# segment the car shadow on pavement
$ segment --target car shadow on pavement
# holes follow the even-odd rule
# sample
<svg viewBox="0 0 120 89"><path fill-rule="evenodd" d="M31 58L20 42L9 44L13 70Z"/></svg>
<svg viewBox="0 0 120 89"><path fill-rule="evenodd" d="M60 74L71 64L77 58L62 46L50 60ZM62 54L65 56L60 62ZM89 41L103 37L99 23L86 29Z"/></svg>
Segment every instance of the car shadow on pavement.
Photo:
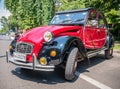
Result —
<svg viewBox="0 0 120 89"><path fill-rule="evenodd" d="M83 62L78 63L77 71L81 72L79 73L89 72L91 72L87 69L101 63L105 61L106 61L106 60L103 54L100 54L94 57L90 58L90 63L91 64L87 65Z"/></svg>
<svg viewBox="0 0 120 89"><path fill-rule="evenodd" d="M20 68L16 68L16 69L11 71L12 73L13 74L22 79L35 82L39 83L50 84L64 83L67 82L64 78L64 76L62 75L64 75L63 72L64 74L64 70L60 68L57 68L55 71L51 72L36 71L27 69Z"/></svg>
<svg viewBox="0 0 120 89"><path fill-rule="evenodd" d="M67 82L71 83L75 82L78 78L78 77L77 75L73 81L66 81L64 78L64 69L60 68L56 68L55 71L51 72L34 71L32 70L20 68L16 68L16 69L11 71L12 73L13 74L22 79L35 82L39 83L50 84L64 83ZM77 71L81 73L85 72L89 72L89 70L87 70L87 69L100 63L104 61L105 61L105 59L103 55L99 55L90 59L91 61L91 62L89 66L87 64L86 66L84 62L82 62L78 63Z"/></svg>

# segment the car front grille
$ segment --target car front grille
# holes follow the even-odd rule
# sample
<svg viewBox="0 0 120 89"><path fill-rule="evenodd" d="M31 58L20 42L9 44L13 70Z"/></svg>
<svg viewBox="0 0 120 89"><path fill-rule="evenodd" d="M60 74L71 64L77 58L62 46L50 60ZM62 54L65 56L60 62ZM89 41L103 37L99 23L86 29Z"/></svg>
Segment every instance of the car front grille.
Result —
<svg viewBox="0 0 120 89"><path fill-rule="evenodd" d="M20 53L31 54L33 49L33 45L28 43L17 43L16 47L16 51Z"/></svg>

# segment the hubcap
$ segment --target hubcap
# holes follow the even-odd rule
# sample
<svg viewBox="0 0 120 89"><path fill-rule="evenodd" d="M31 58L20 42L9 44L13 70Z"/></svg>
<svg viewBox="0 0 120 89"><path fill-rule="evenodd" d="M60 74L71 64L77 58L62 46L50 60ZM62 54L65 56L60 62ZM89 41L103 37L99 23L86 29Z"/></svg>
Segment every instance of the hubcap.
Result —
<svg viewBox="0 0 120 89"><path fill-rule="evenodd" d="M77 65L77 60L76 58L73 66L73 75L75 73Z"/></svg>

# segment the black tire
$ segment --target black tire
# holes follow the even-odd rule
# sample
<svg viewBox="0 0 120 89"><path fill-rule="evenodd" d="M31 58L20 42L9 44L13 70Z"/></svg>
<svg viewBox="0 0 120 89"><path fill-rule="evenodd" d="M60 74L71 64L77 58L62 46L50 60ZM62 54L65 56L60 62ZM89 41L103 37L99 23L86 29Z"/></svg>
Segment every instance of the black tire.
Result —
<svg viewBox="0 0 120 89"><path fill-rule="evenodd" d="M77 57L78 49L79 48L75 47L71 49L68 56L65 69L65 79L68 80L73 80L75 76L75 73L77 65Z"/></svg>
<svg viewBox="0 0 120 89"><path fill-rule="evenodd" d="M113 47L106 50L105 51L105 58L108 59L112 58L113 56L113 48Z"/></svg>
<svg viewBox="0 0 120 89"><path fill-rule="evenodd" d="M20 70L25 72L26 71L32 71L32 70L24 68L20 68Z"/></svg>
<svg viewBox="0 0 120 89"><path fill-rule="evenodd" d="M13 50L11 48L10 53L10 55L13 56Z"/></svg>

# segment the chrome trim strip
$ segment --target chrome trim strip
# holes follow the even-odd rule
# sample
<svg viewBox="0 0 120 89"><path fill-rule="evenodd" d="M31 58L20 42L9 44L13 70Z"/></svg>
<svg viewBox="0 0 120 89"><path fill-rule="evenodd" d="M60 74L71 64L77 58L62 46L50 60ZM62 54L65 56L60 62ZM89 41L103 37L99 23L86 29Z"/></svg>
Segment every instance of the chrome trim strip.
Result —
<svg viewBox="0 0 120 89"><path fill-rule="evenodd" d="M16 45L16 49L17 47L17 45L21 44L21 43L29 45L32 47L31 50L31 52L29 53L23 53L26 54L32 54L34 46L32 43L21 42L17 42ZM17 49L14 50L19 53L21 53L17 51Z"/></svg>
<svg viewBox="0 0 120 89"><path fill-rule="evenodd" d="M8 64L9 62L9 57L8 59L9 51L7 49L6 54L6 60Z"/></svg>
<svg viewBox="0 0 120 89"><path fill-rule="evenodd" d="M87 53L88 57L89 58L93 57L97 55L102 51L107 50L107 48L104 48L100 50L92 53Z"/></svg>
<svg viewBox="0 0 120 89"><path fill-rule="evenodd" d="M24 63L17 61L14 60L14 57L9 58L8 52L6 50L6 55L7 53L6 58L8 64L9 62L19 67L29 69L35 70L46 71L54 71L55 67L54 65L44 65L46 66L40 65L38 62L37 64L37 60L35 55L33 52L33 62L31 63Z"/></svg>
<svg viewBox="0 0 120 89"><path fill-rule="evenodd" d="M35 70L36 60L37 60L35 55L34 52L32 57L33 59L33 70Z"/></svg>

